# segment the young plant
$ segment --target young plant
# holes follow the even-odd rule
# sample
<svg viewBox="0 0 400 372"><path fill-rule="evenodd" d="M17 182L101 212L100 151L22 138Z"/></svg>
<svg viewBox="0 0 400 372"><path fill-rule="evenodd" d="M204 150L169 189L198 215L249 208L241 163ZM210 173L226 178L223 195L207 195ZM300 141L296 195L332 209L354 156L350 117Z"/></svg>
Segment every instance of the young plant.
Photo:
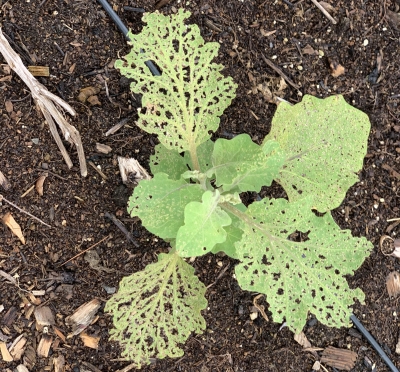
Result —
<svg viewBox="0 0 400 372"><path fill-rule="evenodd" d="M347 104L341 96L333 96L323 100L308 96L294 106L282 102L277 108L270 132L261 145L254 143L246 133L229 140L219 138L214 142L209 139L219 124L219 117L234 98L236 86L232 79L221 74L222 66L211 62L218 53L218 43L204 43L197 26L184 24L190 13L180 10L175 16L167 17L157 13L144 15L146 26L139 35L129 34L133 46L131 52L115 64L124 76L134 79L130 90L142 96L142 109L139 114L138 126L147 132L157 134L160 142L149 162L154 178L140 181L129 201L128 210L132 216L138 216L149 231L171 243L171 253L159 255L159 261L122 280L119 291L107 302L106 310L112 313L115 328L110 335L123 346L123 355L141 366L152 357L179 357L184 353L179 347L192 332L201 333L206 327L200 312L206 308L205 288L184 258L222 251L239 261L235 269L237 280L243 289L265 293L274 322L284 322L296 333L301 332L310 311L325 325L337 327L348 326L352 305L355 299L363 301L364 295L360 289L350 289L345 278L360 266L373 246L365 239L353 237L349 231L341 230L329 212L341 204L349 187L358 181L357 172L362 168L370 127L368 116ZM263 186L270 186L274 179L286 190L289 200L265 198L246 206L241 202L241 192L259 192ZM161 76L153 76L144 63L153 60L162 72Z"/></svg>

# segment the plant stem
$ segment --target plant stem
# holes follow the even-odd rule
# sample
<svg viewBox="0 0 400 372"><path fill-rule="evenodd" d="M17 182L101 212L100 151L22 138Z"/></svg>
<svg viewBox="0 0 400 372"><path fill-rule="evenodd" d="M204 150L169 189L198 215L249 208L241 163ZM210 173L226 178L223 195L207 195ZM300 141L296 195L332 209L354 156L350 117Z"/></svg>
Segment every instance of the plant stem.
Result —
<svg viewBox="0 0 400 372"><path fill-rule="evenodd" d="M190 155L192 163L193 169L191 170L196 170L200 172L200 167L199 163L196 149L196 145L193 143L192 143L189 150Z"/></svg>

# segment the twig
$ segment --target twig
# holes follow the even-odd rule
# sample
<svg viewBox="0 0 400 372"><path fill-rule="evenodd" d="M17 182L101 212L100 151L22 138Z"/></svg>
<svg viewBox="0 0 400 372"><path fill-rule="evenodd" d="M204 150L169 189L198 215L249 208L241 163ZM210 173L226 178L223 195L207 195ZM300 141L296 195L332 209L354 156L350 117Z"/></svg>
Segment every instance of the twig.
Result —
<svg viewBox="0 0 400 372"><path fill-rule="evenodd" d="M36 220L46 226L50 228L52 228L52 227L44 222L38 218L34 216L28 212L22 209L16 205L5 198L4 197L4 196L0 194L0 202L3 201L4 201L20 211L21 212L26 214L32 218Z"/></svg>
<svg viewBox="0 0 400 372"><path fill-rule="evenodd" d="M216 283L225 273L229 268L230 266L229 262L221 271L218 275L215 281L207 286L207 290L208 289L215 284L216 284Z"/></svg>
<svg viewBox="0 0 400 372"><path fill-rule="evenodd" d="M89 161L88 160L88 164L105 180L107 180L108 179L106 175L99 169L96 166L93 162Z"/></svg>
<svg viewBox="0 0 400 372"><path fill-rule="evenodd" d="M104 216L110 219L125 235L127 239L131 242L137 247L139 247L139 244L133 239L132 235L125 227L121 221L120 221L113 215L111 213L105 212Z"/></svg>
<svg viewBox="0 0 400 372"><path fill-rule="evenodd" d="M25 191L21 196L21 198L23 198L27 195L34 189L35 185L34 183L30 188L27 188L29 189Z"/></svg>
<svg viewBox="0 0 400 372"><path fill-rule="evenodd" d="M320 10L325 16L327 18L334 24L337 24L337 22L327 11L317 0L310 0L315 4L313 5L317 6Z"/></svg>
<svg viewBox="0 0 400 372"><path fill-rule="evenodd" d="M121 120L115 125L111 128L105 133L105 136L108 136L115 133L116 132L127 123L128 123L131 118L132 117L126 117Z"/></svg>
<svg viewBox="0 0 400 372"><path fill-rule="evenodd" d="M285 81L293 87L298 90L301 87L296 84L280 69L276 66L268 59L261 53L262 58L266 64L280 75Z"/></svg>
<svg viewBox="0 0 400 372"><path fill-rule="evenodd" d="M60 53L62 56L63 58L65 55L65 54L58 44L56 44L58 43L54 41L54 44L56 48Z"/></svg>
<svg viewBox="0 0 400 372"><path fill-rule="evenodd" d="M101 243L105 240L111 237L109 235L105 237L98 242L81 252L76 255L63 263L58 267L60 267L64 265L74 259L78 257L84 253L92 249Z"/></svg>
<svg viewBox="0 0 400 372"><path fill-rule="evenodd" d="M68 179L58 175L58 174L51 172L51 171L40 168L38 168L33 170L42 172L44 171L54 176L55 177L60 179L64 181L68 181Z"/></svg>

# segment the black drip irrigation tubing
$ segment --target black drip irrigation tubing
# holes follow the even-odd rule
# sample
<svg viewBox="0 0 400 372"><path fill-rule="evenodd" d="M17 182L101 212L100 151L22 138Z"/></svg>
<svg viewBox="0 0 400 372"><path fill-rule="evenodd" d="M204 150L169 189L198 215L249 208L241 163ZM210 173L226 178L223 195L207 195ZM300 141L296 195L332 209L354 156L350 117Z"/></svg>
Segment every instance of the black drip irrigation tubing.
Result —
<svg viewBox="0 0 400 372"><path fill-rule="evenodd" d="M353 313L350 318L354 325L362 334L376 351L380 356L392 372L399 372L399 371L380 346L366 328L365 328ZM129 41L128 33L128 29L110 5L106 0L97 0L103 7L113 21L125 37ZM145 63L152 73L152 74L156 76L162 75L152 61L146 61ZM143 50L140 51L143 52Z"/></svg>
<svg viewBox="0 0 400 372"><path fill-rule="evenodd" d="M358 329L380 356L392 372L399 372L399 371L380 346L369 332L361 323L357 317L353 314L350 317L351 320L357 329Z"/></svg>
<svg viewBox="0 0 400 372"><path fill-rule="evenodd" d="M98 0L98 1L102 6L119 29L125 37L128 41L129 40L128 33L129 31L122 21L106 0ZM157 68L152 61L146 61L145 63L146 65L150 70L153 75L157 76L161 76L161 74ZM143 50L140 51L143 53Z"/></svg>

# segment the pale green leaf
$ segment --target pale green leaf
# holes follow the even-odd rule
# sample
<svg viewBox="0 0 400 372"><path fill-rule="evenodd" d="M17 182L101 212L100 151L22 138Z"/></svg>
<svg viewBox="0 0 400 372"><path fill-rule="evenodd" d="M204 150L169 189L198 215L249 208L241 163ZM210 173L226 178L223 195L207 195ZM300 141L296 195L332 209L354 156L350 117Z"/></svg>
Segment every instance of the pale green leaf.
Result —
<svg viewBox="0 0 400 372"><path fill-rule="evenodd" d="M207 140L207 141L201 144L197 149L197 155L201 172L205 173L206 171L212 167L212 159L211 159L214 147L214 142L210 140ZM185 152L184 156L188 166L190 167L190 169L194 170L194 167L191 160L189 152Z"/></svg>
<svg viewBox="0 0 400 372"><path fill-rule="evenodd" d="M184 223L184 208L190 202L199 200L200 202L203 192L199 184L188 184L184 179L174 180L169 179L167 174L163 173L156 173L152 179L148 180L141 180L134 190L133 194L130 198L128 204L128 211L132 216L138 216L141 220L146 229L164 239L174 239L178 230Z"/></svg>
<svg viewBox="0 0 400 372"><path fill-rule="evenodd" d="M176 150L170 150L161 144L158 144L155 148L155 154L150 157L150 169L153 174L160 173L164 173L168 174L169 178L174 180L178 180L184 172L188 170L184 157L179 154Z"/></svg>
<svg viewBox="0 0 400 372"><path fill-rule="evenodd" d="M215 192L207 191L202 195L202 202L190 202L185 208L184 219L185 223L178 231L176 239L176 249L179 255L185 257L196 256L200 256L212 250L215 245L225 241L227 234L223 227L230 225L232 221L229 215L218 206L220 195L217 189Z"/></svg>
<svg viewBox="0 0 400 372"><path fill-rule="evenodd" d="M147 132L157 134L161 143L166 147L181 152L188 150L193 151L196 147L210 138L211 132L215 132L219 125L219 117L231 102L235 95L236 86L231 77L224 77L220 72L223 66L210 62L218 55L219 44L215 42L205 44L197 25L186 25L185 20L189 17L190 13L180 9L177 14L170 16L165 16L159 13L146 13L143 18L146 25L139 35L128 34L132 44L131 52L122 60L116 61L116 66L124 76L135 80L131 85L131 90L136 93L142 94L142 104L143 108L139 114L138 125ZM154 61L161 71L161 76L153 76L145 64L148 60Z"/></svg>
<svg viewBox="0 0 400 372"><path fill-rule="evenodd" d="M222 243L217 244L212 250L211 252L215 254L221 252L223 252L231 258L238 259L238 254L237 256L236 250L235 243L241 240L243 233L243 224L241 220L236 216L228 212L228 215L232 218L232 222L229 226L223 227L227 234L226 240ZM240 205L235 205L235 208L243 212L245 212L247 208L242 204L238 204Z"/></svg>
<svg viewBox="0 0 400 372"><path fill-rule="evenodd" d="M259 192L262 186L269 186L277 175L285 159L284 155L279 150L279 144L275 141L268 141L262 147L252 141L249 135L245 134L241 134L230 140L222 139L218 139L215 143L214 150L212 158L213 162L213 167L208 173L209 177L212 172L216 174L216 186L223 186L224 191L234 190L238 190L242 192L249 191L254 191Z"/></svg>
<svg viewBox="0 0 400 372"><path fill-rule="evenodd" d="M114 328L110 330L111 339L119 342L123 350L122 356L135 363L137 368L149 363L149 358L154 357L160 359L167 357L181 357L184 353L180 347L188 338L192 332L202 333L206 326L205 321L201 314L208 304L204 296L206 288L194 274L194 269L176 254L167 254L160 254L158 262L146 266L145 270L133 274L121 280L118 292L107 301L105 311L110 312L113 317Z"/></svg>
<svg viewBox="0 0 400 372"><path fill-rule="evenodd" d="M367 151L367 141L370 129L370 123L366 114L347 104L342 96L332 96L325 99L320 99L306 95L301 102L293 106L286 103L279 104L273 119L271 131L264 141L274 140L278 142L285 153L287 160L277 179L287 193L290 201L295 201L308 195L314 195L314 206L318 211L323 212L336 208L341 204L349 187L358 181L357 172L361 170L363 165L363 159Z"/></svg>
<svg viewBox="0 0 400 372"><path fill-rule="evenodd" d="M323 217L317 217L311 210L313 199L309 197L299 201L290 203L284 199L272 200L265 199L250 205L244 219L245 226L242 240L236 244L236 250L241 262L236 268L236 275L241 288L266 294L274 322L285 322L296 334L301 331L306 321L308 312L313 313L324 324L335 327L348 326L351 313L350 307L356 298L362 301L365 296L360 289L350 289L344 276L353 273L362 263L373 247L366 239L353 237L349 230L340 230L328 211ZM300 241L289 240L297 231L307 235Z"/></svg>

